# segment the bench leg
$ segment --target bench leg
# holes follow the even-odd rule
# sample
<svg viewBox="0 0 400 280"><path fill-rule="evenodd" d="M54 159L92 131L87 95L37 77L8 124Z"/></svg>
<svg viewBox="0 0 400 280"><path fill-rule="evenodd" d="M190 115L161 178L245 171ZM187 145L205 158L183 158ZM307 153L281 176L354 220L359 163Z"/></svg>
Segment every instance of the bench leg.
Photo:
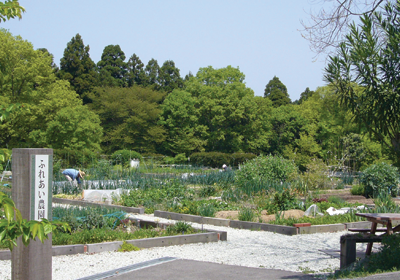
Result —
<svg viewBox="0 0 400 280"><path fill-rule="evenodd" d="M367 246L366 253L367 256L371 255L372 250L373 242L369 242ZM373 221L371 229L370 234L373 235L376 233L377 223L374 223Z"/></svg>
<svg viewBox="0 0 400 280"><path fill-rule="evenodd" d="M340 260L340 269L344 269L345 268L356 261L356 242L353 240L343 240L341 241Z"/></svg>

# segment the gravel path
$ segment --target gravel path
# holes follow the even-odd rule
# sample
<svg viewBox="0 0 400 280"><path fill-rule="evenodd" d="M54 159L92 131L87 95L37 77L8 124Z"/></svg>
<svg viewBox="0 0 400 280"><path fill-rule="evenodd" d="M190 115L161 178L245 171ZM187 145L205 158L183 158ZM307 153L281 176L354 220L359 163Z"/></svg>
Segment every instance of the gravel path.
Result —
<svg viewBox="0 0 400 280"><path fill-rule="evenodd" d="M121 253L117 252L105 252L94 254L81 254L65 256L55 256L52 263L53 273L53 279L62 280L76 279L145 261L169 256L179 258L201 261L215 262L215 263L253 267L260 267L297 272L307 269L317 272L330 271L338 269L340 264L338 258L333 258L318 250L338 250L340 237L345 232L327 233L288 236L269 232L234 229L227 227L219 227L208 225L203 226L208 229L215 229L227 231L228 241L220 241L216 243L193 244L145 249L138 251ZM0 279L11 279L11 261L0 261ZM142 220L157 220L161 222L173 222L173 221L155 217L151 215L131 215ZM195 227L202 227L197 224L191 224Z"/></svg>

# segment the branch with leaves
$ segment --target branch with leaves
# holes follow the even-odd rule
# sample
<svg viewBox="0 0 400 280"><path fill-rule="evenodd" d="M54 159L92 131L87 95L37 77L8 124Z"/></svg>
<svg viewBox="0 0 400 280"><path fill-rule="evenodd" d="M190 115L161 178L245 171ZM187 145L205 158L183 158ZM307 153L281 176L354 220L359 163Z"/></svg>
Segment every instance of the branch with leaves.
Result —
<svg viewBox="0 0 400 280"><path fill-rule="evenodd" d="M18 245L16 241L18 237L22 236L22 241L25 246L29 245L30 241L36 238L36 237L43 243L45 239L48 239L48 234L55 231L56 229L60 227L67 231L71 230L68 224L63 222L52 222L45 219L41 221L36 221L34 220L28 221L22 218L20 211L16 208L13 200L7 197L7 195L0 191L0 243L4 245L11 250Z"/></svg>
<svg viewBox="0 0 400 280"><path fill-rule="evenodd" d="M20 6L18 0L6 0L4 3L0 1L0 22L12 19L18 17L20 20L22 17L22 13L25 12L25 11L24 7Z"/></svg>

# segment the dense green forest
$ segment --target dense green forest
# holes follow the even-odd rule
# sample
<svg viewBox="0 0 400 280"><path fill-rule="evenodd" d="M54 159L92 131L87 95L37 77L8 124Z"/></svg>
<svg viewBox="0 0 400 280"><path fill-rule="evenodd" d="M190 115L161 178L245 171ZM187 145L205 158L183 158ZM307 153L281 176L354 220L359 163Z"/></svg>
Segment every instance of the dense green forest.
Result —
<svg viewBox="0 0 400 280"><path fill-rule="evenodd" d="M255 96L253 90L246 86L244 73L231 65L217 70L210 66L200 68L195 75L190 73L183 78L173 60L167 60L160 66L154 58L145 65L136 53L127 57L119 45L105 46L100 62L95 63L90 57L88 48L79 33L68 42L58 68L47 49L34 49L32 44L6 30L0 29L0 109L5 113L9 107L18 104L7 112L7 116L0 124L0 149L50 147L61 153L79 153L89 155L109 154L122 149L135 151L143 155L164 155L169 157L183 154L187 157L196 152L208 152L270 154L278 155L294 160L304 172L312 162L321 161L328 165L344 164L356 171L378 160L398 161L388 146L382 145L382 139L369 132L368 128L355 118L357 112L345 105L333 82L313 90L305 89L299 100L291 101L286 87L277 76L266 82L264 97Z"/></svg>

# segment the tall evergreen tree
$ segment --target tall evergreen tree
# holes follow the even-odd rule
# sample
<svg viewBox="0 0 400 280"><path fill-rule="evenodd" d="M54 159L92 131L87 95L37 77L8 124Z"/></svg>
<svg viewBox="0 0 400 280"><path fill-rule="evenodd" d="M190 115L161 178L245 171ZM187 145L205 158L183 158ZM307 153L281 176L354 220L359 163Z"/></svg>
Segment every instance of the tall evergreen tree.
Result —
<svg viewBox="0 0 400 280"><path fill-rule="evenodd" d="M67 43L67 47L65 48L63 57L61 58L60 65L60 70L58 73L58 77L69 81L73 89L84 99L86 93L90 92L97 83L97 77L96 66L90 57L89 52L89 46L85 46L81 37L78 33L76 36L72 38L70 42Z"/></svg>
<svg viewBox="0 0 400 280"><path fill-rule="evenodd" d="M146 77L146 81L145 85L147 86L151 86L155 89L158 89L160 84L159 82L160 68L158 64L157 60L156 60L152 58L148 63L146 66L145 71Z"/></svg>
<svg viewBox="0 0 400 280"><path fill-rule="evenodd" d="M175 63L171 60L166 60L168 61L165 61L160 69L160 78L159 78L162 90L166 91L167 92L172 92L173 89L183 88L183 81L181 77L180 78L180 73L179 69L175 67Z"/></svg>
<svg viewBox="0 0 400 280"><path fill-rule="evenodd" d="M265 98L269 98L272 102L274 107L279 107L283 105L286 105L291 103L291 101L288 94L286 86L280 81L278 77L274 76L275 77L271 80L269 82L266 86L265 90L264 95Z"/></svg>
<svg viewBox="0 0 400 280"><path fill-rule="evenodd" d="M124 53L121 49L119 45L109 45L104 48L101 59L97 64L100 74L100 86L108 86L115 87L113 86L122 87L127 87L127 63L124 62L126 58Z"/></svg>
<svg viewBox="0 0 400 280"><path fill-rule="evenodd" d="M127 63L127 72L128 70L127 77L127 82L129 87L133 86L134 84L139 85L141 85L145 83L145 76L144 65L140 59L136 54L133 54L130 58Z"/></svg>
<svg viewBox="0 0 400 280"><path fill-rule="evenodd" d="M307 87L305 91L302 94L301 92L300 98L298 102L298 104L301 104L302 103L312 96L315 92L310 90L308 87Z"/></svg>

